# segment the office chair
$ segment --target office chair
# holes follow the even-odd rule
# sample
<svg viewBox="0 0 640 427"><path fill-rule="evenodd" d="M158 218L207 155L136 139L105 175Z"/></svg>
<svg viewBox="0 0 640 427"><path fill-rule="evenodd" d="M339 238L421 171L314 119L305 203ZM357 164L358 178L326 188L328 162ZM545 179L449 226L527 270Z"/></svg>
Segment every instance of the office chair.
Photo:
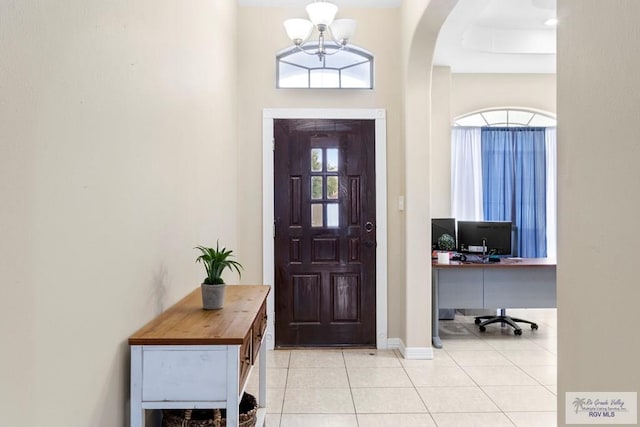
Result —
<svg viewBox="0 0 640 427"><path fill-rule="evenodd" d="M531 330L537 330L538 326L536 323L526 320L518 318L512 318L506 314L506 309L502 308L501 307L499 315L495 315L479 316L475 317L475 324L479 325L479 329L482 333L486 331L486 325L500 322L503 327L508 324L510 326L514 329L514 334L518 336L522 334L522 329L518 326L516 322L531 324ZM512 223L512 256L517 256L518 250L517 227Z"/></svg>
<svg viewBox="0 0 640 427"><path fill-rule="evenodd" d="M479 325L479 329L482 333L486 331L486 325L501 322L503 327L507 324L513 328L515 335L522 335L522 329L515 323L517 322L530 324L532 330L537 330L538 326L536 323L526 320L518 318L513 318L507 315L506 314L506 309L500 309L500 315L479 316L475 318L475 324Z"/></svg>

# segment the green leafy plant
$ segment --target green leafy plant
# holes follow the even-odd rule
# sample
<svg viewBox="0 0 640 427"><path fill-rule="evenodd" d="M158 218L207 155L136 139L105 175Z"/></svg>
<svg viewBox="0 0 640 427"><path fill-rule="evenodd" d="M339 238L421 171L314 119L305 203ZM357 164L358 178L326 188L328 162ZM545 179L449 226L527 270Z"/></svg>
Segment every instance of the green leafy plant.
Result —
<svg viewBox="0 0 640 427"><path fill-rule="evenodd" d="M455 250L456 243L454 237L448 234L442 234L437 241L437 243L438 249L446 251L450 251Z"/></svg>
<svg viewBox="0 0 640 427"><path fill-rule="evenodd" d="M207 275L203 282L204 284L219 285L225 284L222 278L222 274L225 269L236 270L240 278L241 274L240 269L244 268L240 263L232 259L233 255L233 251L225 248L220 248L217 241L215 249L209 247L199 246L193 249L199 249L202 254L196 259L196 263L200 262L204 265Z"/></svg>

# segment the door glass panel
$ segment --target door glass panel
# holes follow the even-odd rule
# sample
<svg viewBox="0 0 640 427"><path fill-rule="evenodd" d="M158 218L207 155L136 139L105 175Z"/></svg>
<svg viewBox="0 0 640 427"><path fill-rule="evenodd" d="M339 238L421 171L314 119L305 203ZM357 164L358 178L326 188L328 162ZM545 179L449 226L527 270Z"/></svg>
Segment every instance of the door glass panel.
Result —
<svg viewBox="0 0 640 427"><path fill-rule="evenodd" d="M338 199L338 176L328 176L327 179L327 198L330 199Z"/></svg>
<svg viewBox="0 0 640 427"><path fill-rule="evenodd" d="M330 148L326 150L327 164L327 171L338 171L338 160L339 162L338 153L338 149L336 148Z"/></svg>
<svg viewBox="0 0 640 427"><path fill-rule="evenodd" d="M339 227L339 205L336 203L326 204L327 210L327 227Z"/></svg>
<svg viewBox="0 0 640 427"><path fill-rule="evenodd" d="M314 227L322 227L323 225L323 204L319 203L313 203L315 204L311 204L311 226Z"/></svg>
<svg viewBox="0 0 640 427"><path fill-rule="evenodd" d="M323 154L322 149L318 148L315 148L311 149L311 171L315 172L319 172L322 171L323 167Z"/></svg>
<svg viewBox="0 0 640 427"><path fill-rule="evenodd" d="M323 185L323 177L319 176L312 176L311 179L311 199L322 199L323 193L322 195Z"/></svg>

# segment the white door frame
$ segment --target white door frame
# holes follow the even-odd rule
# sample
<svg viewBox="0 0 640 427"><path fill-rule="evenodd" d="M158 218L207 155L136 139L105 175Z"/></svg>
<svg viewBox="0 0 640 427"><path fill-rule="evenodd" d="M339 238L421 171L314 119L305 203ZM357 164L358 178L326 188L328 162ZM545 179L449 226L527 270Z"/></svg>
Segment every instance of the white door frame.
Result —
<svg viewBox="0 0 640 427"><path fill-rule="evenodd" d="M274 276L274 186L274 119L368 119L375 120L375 165L377 246L376 251L376 345L378 349L388 348L387 314L387 214L386 113L385 109L299 109L263 109L263 116L263 237L263 283L273 287L268 297L267 349L274 349Z"/></svg>

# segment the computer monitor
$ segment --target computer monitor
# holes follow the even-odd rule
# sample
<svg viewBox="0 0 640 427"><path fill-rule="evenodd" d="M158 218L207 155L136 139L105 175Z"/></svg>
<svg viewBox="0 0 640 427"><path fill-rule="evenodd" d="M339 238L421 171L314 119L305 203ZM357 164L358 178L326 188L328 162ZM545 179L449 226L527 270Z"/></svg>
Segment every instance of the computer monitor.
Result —
<svg viewBox="0 0 640 427"><path fill-rule="evenodd" d="M458 221L458 249L460 252L475 253L480 253L488 255L512 255L512 223L508 221Z"/></svg>
<svg viewBox="0 0 640 427"><path fill-rule="evenodd" d="M456 222L454 218L434 218L431 220L432 230L432 250L447 250L451 251L456 250ZM450 238L446 236L445 235L451 236Z"/></svg>

